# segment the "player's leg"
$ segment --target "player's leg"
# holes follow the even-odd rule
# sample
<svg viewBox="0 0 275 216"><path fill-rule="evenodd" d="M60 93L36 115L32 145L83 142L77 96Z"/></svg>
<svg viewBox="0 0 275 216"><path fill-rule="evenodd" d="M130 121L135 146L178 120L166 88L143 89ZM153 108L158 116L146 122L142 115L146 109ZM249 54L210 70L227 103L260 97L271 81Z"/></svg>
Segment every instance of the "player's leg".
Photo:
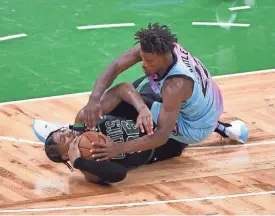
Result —
<svg viewBox="0 0 275 216"><path fill-rule="evenodd" d="M216 132L225 137L228 137L232 139L242 143L246 142L248 135L248 130L244 123L241 121L233 121L227 124L219 121L218 124L213 126L214 127L202 128L193 128L188 124L185 123L183 118L179 116L176 123L175 127L170 137L182 143L189 144L199 143L203 141L209 137L213 132ZM151 108L151 110L155 124L157 124L158 116L160 112L162 105L162 103L156 102L154 102Z"/></svg>
<svg viewBox="0 0 275 216"><path fill-rule="evenodd" d="M247 141L249 133L249 129L248 128L243 121L239 120L235 120L228 123L223 123L225 122L218 121L215 131L217 133L221 135L222 137L226 138L230 137L229 138L237 141L241 143L245 143Z"/></svg>
<svg viewBox="0 0 275 216"><path fill-rule="evenodd" d="M248 135L248 128L243 121L239 120L237 120L227 123L219 121L217 123L215 130L215 132L219 134L223 137L227 138L228 137L239 142L244 143L247 141ZM222 93L220 89L217 84L213 81L213 88L215 89L216 95L215 93L217 104L217 110L221 111L219 113L221 114L223 110L223 100Z"/></svg>
<svg viewBox="0 0 275 216"><path fill-rule="evenodd" d="M109 110L108 115L118 116L119 117L123 117L127 119L136 120L137 116L138 118L138 113L136 109L131 105L121 100L118 104L117 101L113 102L110 102L115 99L113 92L111 91L102 98L102 106L108 107ZM132 84L133 86L141 96L149 109L151 108L153 102L156 101L161 101L160 97L154 93L150 86L148 78L145 76L138 79L134 82Z"/></svg>
<svg viewBox="0 0 275 216"><path fill-rule="evenodd" d="M166 160L171 158L180 156L184 150L188 145L189 144L185 144L171 138L169 139L168 139L167 143L161 146L156 148L154 154L152 158L148 163L154 163L160 161Z"/></svg>

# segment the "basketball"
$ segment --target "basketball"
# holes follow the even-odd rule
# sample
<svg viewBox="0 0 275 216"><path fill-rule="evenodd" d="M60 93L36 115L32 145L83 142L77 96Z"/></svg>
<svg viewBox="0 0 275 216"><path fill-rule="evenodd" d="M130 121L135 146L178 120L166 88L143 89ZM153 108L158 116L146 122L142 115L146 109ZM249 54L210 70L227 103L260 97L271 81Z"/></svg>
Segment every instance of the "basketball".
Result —
<svg viewBox="0 0 275 216"><path fill-rule="evenodd" d="M104 135L97 132L88 131L90 132L86 132L81 135L81 140L80 138L79 147L78 145L81 155L81 157L89 160L93 160L92 155L90 151L91 148L92 150L92 142L96 143L100 143L104 144L108 142L108 140L107 136Z"/></svg>

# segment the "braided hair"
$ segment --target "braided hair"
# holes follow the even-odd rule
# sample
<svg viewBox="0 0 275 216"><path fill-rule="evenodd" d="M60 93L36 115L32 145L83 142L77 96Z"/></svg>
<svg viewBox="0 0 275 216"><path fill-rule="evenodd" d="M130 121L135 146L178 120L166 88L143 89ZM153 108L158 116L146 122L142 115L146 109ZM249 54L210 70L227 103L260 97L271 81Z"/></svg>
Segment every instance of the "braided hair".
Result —
<svg viewBox="0 0 275 216"><path fill-rule="evenodd" d="M135 40L137 40L136 44L137 43L140 43L142 52L151 53L164 54L172 51L174 47L174 43L177 42L177 38L175 34L172 34L170 29L165 25L160 25L159 23L155 23L151 24L150 22L147 29L142 29L139 31L135 33Z"/></svg>
<svg viewBox="0 0 275 216"><path fill-rule="evenodd" d="M63 159L60 151L58 147L58 143L56 143L53 136L55 133L60 131L60 129L57 130L52 132L48 135L48 136L45 142L45 152L48 158L52 161L58 163L63 163L72 171L73 171L72 167L70 165L67 161Z"/></svg>

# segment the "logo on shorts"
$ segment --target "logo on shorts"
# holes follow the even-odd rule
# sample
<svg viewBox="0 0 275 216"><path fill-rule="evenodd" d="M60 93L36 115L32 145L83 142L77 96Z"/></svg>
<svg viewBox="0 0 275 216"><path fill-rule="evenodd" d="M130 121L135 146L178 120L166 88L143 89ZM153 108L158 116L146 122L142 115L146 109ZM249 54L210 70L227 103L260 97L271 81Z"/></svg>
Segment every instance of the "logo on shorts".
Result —
<svg viewBox="0 0 275 216"><path fill-rule="evenodd" d="M179 132L178 123L176 123L174 128L172 132L172 133L174 136L178 136L179 134L178 130Z"/></svg>

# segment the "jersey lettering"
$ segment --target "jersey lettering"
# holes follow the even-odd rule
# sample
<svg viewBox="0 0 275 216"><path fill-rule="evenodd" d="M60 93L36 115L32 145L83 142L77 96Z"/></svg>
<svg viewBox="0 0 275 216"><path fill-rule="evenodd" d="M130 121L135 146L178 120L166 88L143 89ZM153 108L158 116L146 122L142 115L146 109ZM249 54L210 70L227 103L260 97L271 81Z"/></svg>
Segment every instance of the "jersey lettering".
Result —
<svg viewBox="0 0 275 216"><path fill-rule="evenodd" d="M193 74L192 66L191 68L190 60L191 58L194 60L195 64L194 66L197 77L198 77L202 87L202 92L205 98L207 93L209 82L209 73L205 66L202 64L200 60L196 58L191 56L188 51L186 51L180 44L179 46L178 44L181 55L180 56L185 65L189 68L189 69Z"/></svg>
<svg viewBox="0 0 275 216"><path fill-rule="evenodd" d="M113 120L109 120L105 121L106 134L112 141L117 142L125 142L139 138L140 131L138 127L137 129L135 126L135 122L131 120L125 120L115 119ZM125 158L127 154L123 153L122 153L111 159L116 159L120 160ZM142 151L137 151L139 152L132 152L128 154L131 154L139 153Z"/></svg>
<svg viewBox="0 0 275 216"><path fill-rule="evenodd" d="M121 124L123 128L127 135L139 135L140 132L138 128L136 128L135 123L131 120L127 120L125 121L121 121Z"/></svg>
<svg viewBox="0 0 275 216"><path fill-rule="evenodd" d="M209 73L205 66L202 64L200 60L194 57L195 58L193 58L196 63L195 68L196 71L200 79L202 87L202 91L205 98L207 93L209 81Z"/></svg>
<svg viewBox="0 0 275 216"><path fill-rule="evenodd" d="M106 132L108 134L106 134L109 138L115 142L122 142L124 141L122 128L121 125L120 120L118 119L114 119L116 120L107 121L105 122Z"/></svg>

